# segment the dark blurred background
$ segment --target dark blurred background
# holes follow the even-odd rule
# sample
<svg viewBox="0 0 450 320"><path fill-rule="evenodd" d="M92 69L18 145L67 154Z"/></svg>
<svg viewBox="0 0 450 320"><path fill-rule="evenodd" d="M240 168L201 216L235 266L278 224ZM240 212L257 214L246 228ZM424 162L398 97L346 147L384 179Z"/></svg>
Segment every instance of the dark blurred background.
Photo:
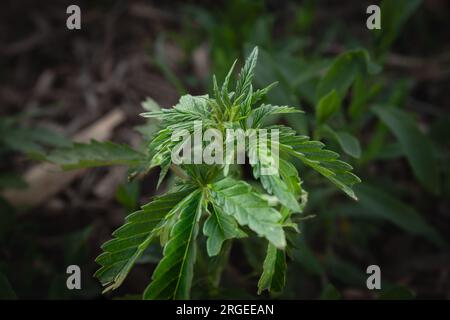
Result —
<svg viewBox="0 0 450 320"><path fill-rule="evenodd" d="M209 92L213 72L221 81L235 58L242 60L255 44L261 49L254 85L261 87L275 81L280 82L268 97L270 103L300 107L306 114L275 119L301 132L322 140L354 166L363 183L355 189L360 201L352 201L309 170L300 171L310 198L304 215L316 215L301 222L302 234L294 239L294 249L290 252L287 286L284 292L273 297L293 299L342 298L450 298L450 212L449 208L450 66L450 4L447 0L359 1L69 1L14 1L1 1L0 8L0 220L0 298L102 298L100 286L92 276L97 267L93 259L100 253L100 246L122 222L123 218L154 195L167 190L167 183L155 190L158 173L156 169L139 181L127 182L127 169L122 167L100 168L59 173L54 167L45 167L38 161L46 150L63 146L72 138L83 141L89 138L107 139L140 148L141 134L148 135L155 127L139 116L142 101L149 97L163 107L172 107L183 93L200 94ZM256 298L256 285L262 264L265 246L254 238L233 244L230 263L219 288L210 287L200 258L196 271L193 292L193 298ZM366 49L372 63L382 70L375 74L354 75L353 65L342 65L334 82L338 86L347 81L341 108L327 123L327 131L316 122L317 99L314 95L318 83L339 57L356 48ZM105 298L135 298L142 292L162 252L153 246L141 259L121 288ZM366 267L371 264L380 265L384 291L371 291L366 288ZM78 264L82 271L82 290L66 290L66 266ZM366 8L371 4L381 5L382 30L368 31ZM81 7L81 30L68 30L66 8L71 3ZM390 106L383 112L375 112L374 106Z"/></svg>

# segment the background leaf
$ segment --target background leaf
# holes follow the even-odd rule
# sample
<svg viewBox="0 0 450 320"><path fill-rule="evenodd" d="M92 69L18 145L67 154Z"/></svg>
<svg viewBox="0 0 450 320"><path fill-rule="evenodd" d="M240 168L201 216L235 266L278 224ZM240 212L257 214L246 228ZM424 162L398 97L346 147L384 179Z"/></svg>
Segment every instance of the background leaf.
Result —
<svg viewBox="0 0 450 320"><path fill-rule="evenodd" d="M385 219L393 223L399 227L414 234L424 236L439 245L444 245L444 241L434 228L429 225L416 210L410 207L393 197L378 188L372 187L365 183L356 187L356 193L359 199L359 203L364 211L359 213L367 216Z"/></svg>
<svg viewBox="0 0 450 320"><path fill-rule="evenodd" d="M145 155L133 149L126 145L117 144L110 142L99 142L94 140L88 144L76 143L71 147L56 149L49 153L46 159L51 162L61 165L65 169L69 169L84 168L100 166L119 165L137 166L146 161Z"/></svg>
<svg viewBox="0 0 450 320"><path fill-rule="evenodd" d="M0 274L0 299L5 300L10 300L17 299L16 293L15 293L10 284L8 279L1 273Z"/></svg>
<svg viewBox="0 0 450 320"><path fill-rule="evenodd" d="M337 57L322 79L320 81L317 87L316 94L316 100L320 99L334 90L336 90L337 95L342 99L350 86L353 82L357 74L375 73L379 71L379 67L371 62L367 51L362 49L356 49L358 50L349 51L342 54Z"/></svg>
<svg viewBox="0 0 450 320"><path fill-rule="evenodd" d="M342 299L342 294L330 283L326 285L321 294L319 298L321 300L338 300Z"/></svg>
<svg viewBox="0 0 450 320"><path fill-rule="evenodd" d="M316 120L318 125L325 123L334 113L338 112L341 106L341 99L338 95L335 89L334 89L327 94L325 96L321 97L316 108Z"/></svg>
<svg viewBox="0 0 450 320"><path fill-rule="evenodd" d="M393 1L387 0L383 0L381 4L381 30L373 30L375 37L375 43L377 54L382 55L387 51L399 34L401 28L411 15L417 10L421 3L421 0L399 0Z"/></svg>
<svg viewBox="0 0 450 320"><path fill-rule="evenodd" d="M351 156L355 158L360 158L361 154L361 147L359 142L357 138L349 133L344 131L335 131L328 126L325 126L323 130L330 136L337 141L344 152Z"/></svg>
<svg viewBox="0 0 450 320"><path fill-rule="evenodd" d="M406 287L402 286L395 286L388 289L384 290L379 294L378 299L383 300L411 300L415 298L415 293L410 289Z"/></svg>
<svg viewBox="0 0 450 320"><path fill-rule="evenodd" d="M423 133L419 129L417 125L409 114L401 110L392 107L382 106L378 106L372 109L385 125L386 125L399 141L408 160L413 170L414 174L426 189L433 193L437 193L439 189L439 175L433 147L431 143Z"/></svg>

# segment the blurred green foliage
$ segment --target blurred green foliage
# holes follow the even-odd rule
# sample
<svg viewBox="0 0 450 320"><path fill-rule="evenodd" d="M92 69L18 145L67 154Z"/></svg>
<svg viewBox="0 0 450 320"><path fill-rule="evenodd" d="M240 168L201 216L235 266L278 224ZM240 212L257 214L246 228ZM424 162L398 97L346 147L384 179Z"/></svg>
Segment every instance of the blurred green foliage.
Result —
<svg viewBox="0 0 450 320"><path fill-rule="evenodd" d="M324 4L317 1L288 2L289 20L263 1L230 0L219 6L185 5L180 10L182 21L181 30L162 32L149 52L153 63L181 95L191 87L204 88L211 83L210 79L197 79L190 73L178 74L171 69L165 56L164 41L174 41L189 58L198 47L207 44L211 69L221 81L236 57L244 58L255 44L261 49L255 78L258 88L277 82L277 86L269 93L267 102L295 106L305 110L305 114L278 115L272 120L284 122L300 132L325 141L332 149L346 154L345 161L351 163L364 183L355 189L359 202L351 202L314 175L305 178L309 183L309 199L304 218L314 215L313 219L298 220L302 234L289 237L295 248L288 253L287 289L276 297L311 297L311 291L323 299L340 299L339 287L355 287L365 291L365 268L375 257L373 241L381 240L386 226L395 232L409 234L437 250L447 250L446 240L430 222L433 211L430 204L442 202L450 194L449 145L450 118L437 113L423 124L423 114L408 106L408 97L415 80L386 72L386 61L392 47L421 6L421 0L381 1L382 30L363 30L366 35L361 38L346 30L345 21L327 20L318 33L315 24ZM7 279L15 273L3 262L0 266L0 297L17 297L11 282L20 284L19 298L32 295L32 285L40 277L39 273L57 272L42 257L33 243L33 234L37 234L36 226L23 224L13 227L17 212L1 197L0 240L5 245L20 246L29 264L37 264L36 272L25 279ZM211 271L221 267L220 260L209 266L204 256L199 259L193 295L198 298L250 298L245 286L248 280L254 284L261 271L266 248L255 238L234 249L248 260L239 265L247 274L232 280L243 284L242 290L230 289L223 280L219 285ZM39 128L21 128L18 118L0 118L0 155L7 158L13 152L22 152L39 159L48 147L68 147L68 141ZM116 197L128 212L136 208L139 188L137 184L119 186ZM382 299L415 297L411 289L386 283L391 287L378 295ZM0 173L0 189L27 187L18 174ZM64 283L62 273L49 290L48 297L68 297L59 283ZM87 228L75 236L77 240L67 252L77 252L91 229ZM152 246L141 259L143 263L158 261L160 252ZM151 135L154 126L143 126L139 128ZM304 286L308 279L314 279L314 288ZM85 296L98 295L98 287ZM299 172L303 172L302 164L298 163ZM362 19L360 29L366 28Z"/></svg>
<svg viewBox="0 0 450 320"><path fill-rule="evenodd" d="M446 248L447 244L440 234L427 220L427 205L448 195L448 170L445 164L448 154L431 134L443 127L444 119L438 118L428 126L429 134L425 133L418 114L411 110L406 103L413 80L383 71L390 48L402 32L404 26L419 8L422 1L381 1L382 30L366 31L365 39L355 37L342 26L343 21L327 21L322 33L316 33L312 44L311 32L317 15L324 5L314 1L304 1L300 4L289 3L290 18L283 21L281 28L277 23L284 18L272 14L263 0L252 2L236 0L227 2L225 7L206 8L188 5L185 9L187 16L182 33L168 36L190 56L195 48L207 42L212 71L222 80L235 56L245 56L254 45L260 46L260 60L256 70L255 80L260 88L277 81L277 86L268 94L268 102L301 107L307 114L280 115L272 121L282 121L301 132L324 140L336 150L341 150L349 156L344 159L353 165L364 183L355 188L360 202L354 203L348 201L316 180L317 184L310 186L310 201L307 207L307 214L315 214L317 218L300 223L303 234L297 241L297 249L290 253L290 269L302 269L288 276L288 288L282 296L295 297L302 294L301 280L305 275L366 289L364 267L346 259L342 247L354 248L360 261L367 261L373 258L369 248L370 240L378 237L385 223L396 225L398 231L422 237L439 248ZM395 171L400 162L408 165L403 171L412 173L413 177L403 178ZM339 297L332 285L324 288L321 297ZM405 290L394 290L379 297L403 297ZM260 271L262 259L248 256L249 263ZM317 242L321 243L322 250L317 250ZM340 48L332 47L338 41ZM181 82L190 83L181 76ZM412 202L403 199L419 199ZM253 249L244 251L249 255Z"/></svg>

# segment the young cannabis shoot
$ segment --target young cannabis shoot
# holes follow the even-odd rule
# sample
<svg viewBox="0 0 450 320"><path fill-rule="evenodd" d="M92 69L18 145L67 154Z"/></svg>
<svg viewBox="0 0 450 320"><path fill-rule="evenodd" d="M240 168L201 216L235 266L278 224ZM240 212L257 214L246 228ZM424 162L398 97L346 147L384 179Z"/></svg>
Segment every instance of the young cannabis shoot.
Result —
<svg viewBox="0 0 450 320"><path fill-rule="evenodd" d="M298 112L296 108L261 103L272 86L254 91L252 82L259 49L254 48L239 74L234 90L229 89L234 63L220 88L214 76L213 83L213 97L184 95L174 108L144 113L144 117L158 118L161 122L161 128L148 144L148 156L143 160L141 154L124 146L96 143L102 153L120 155L117 161L110 160L103 164L124 163L148 168L161 167L158 186L171 168L179 175L176 185L164 195L158 196L139 210L126 217L125 224L113 233L113 238L102 246L103 252L96 260L102 267L94 274L109 291L119 287L135 263L150 245L159 241L163 248L163 256L153 273L151 281L143 294L143 299L188 299L190 295L200 231L207 238L206 251L209 256L225 255L224 243L234 238L244 238L253 233L267 240L267 251L258 285L258 294L264 290L281 291L285 284L286 250L287 245L285 229L289 228L298 232L292 216L301 213L306 203L307 194L302 188L302 181L292 161L296 158L328 179L349 196L355 198L351 186L361 180L351 172L352 166L338 159L337 153L324 149L324 143L310 140L307 136L299 135L291 128L279 125L266 127L263 122L269 115ZM247 137L249 130L276 130L278 136L276 141L266 135L267 141L246 144L242 150L250 161L254 177L258 180L265 194L258 191L241 178L242 165L230 162L194 163L180 162L174 165L172 156L180 151L180 142L174 138L174 133L182 131L188 138L195 136L194 127L200 125L203 131L212 129L226 137L227 130L242 130ZM277 163L277 170L268 175L261 171L268 164ZM69 168L74 158L84 151L79 149L76 155L66 155ZM275 147L276 151L260 153L262 146ZM226 159L234 159L237 153L228 151ZM192 151L195 158L196 149L182 152L184 157ZM226 138L218 141L220 146L230 141Z"/></svg>

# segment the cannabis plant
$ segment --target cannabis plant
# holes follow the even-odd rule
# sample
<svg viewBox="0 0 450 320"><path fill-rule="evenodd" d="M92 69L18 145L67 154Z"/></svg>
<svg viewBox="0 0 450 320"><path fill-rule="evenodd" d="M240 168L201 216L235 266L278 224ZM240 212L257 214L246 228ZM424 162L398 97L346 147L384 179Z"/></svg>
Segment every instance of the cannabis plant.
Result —
<svg viewBox="0 0 450 320"><path fill-rule="evenodd" d="M144 171L159 166L161 170L158 186L171 169L176 175L176 181L171 189L164 194L156 197L138 211L126 217L125 224L113 233L113 239L102 245L103 253L95 260L102 266L95 274L107 291L118 288L122 283L136 262L151 244L159 242L163 248L163 256L153 273L151 281L143 294L143 299L188 299L190 295L197 249L201 231L206 238L206 252L211 257L225 255L224 243L254 235L267 239L267 251L258 285L258 294L264 290L281 291L285 282L286 255L289 251L289 243L286 239L286 232L298 232L296 216L300 217L307 200L307 193L302 187L302 181L293 161L297 159L329 180L349 196L355 198L351 185L361 181L351 172L352 166L338 159L336 152L324 149L324 144L303 135L297 135L293 129L282 125L266 126L264 119L275 114L301 112L293 107L264 104L264 98L273 85L254 91L252 80L259 49L254 48L240 72L233 91L229 89L235 64L231 67L221 87L213 77L213 96L182 96L174 108L150 111L141 115L160 120L161 128L148 143L147 154L143 155L125 146L96 142L86 145L76 145L70 150L55 152L48 159L68 167L116 164L128 164L135 168L135 172ZM202 129L212 128L225 135L227 129L241 129L246 132L253 129L278 130L278 141L274 142L267 137L267 147L276 143L278 153L278 171L269 175L263 174L264 163L272 163L255 156L264 143L245 145L245 153L250 162L251 170L257 183L244 181L242 177L246 165L173 163L172 155L181 145L172 135L180 129L193 136L195 124L201 123ZM274 153L266 153L266 157L275 157Z"/></svg>

